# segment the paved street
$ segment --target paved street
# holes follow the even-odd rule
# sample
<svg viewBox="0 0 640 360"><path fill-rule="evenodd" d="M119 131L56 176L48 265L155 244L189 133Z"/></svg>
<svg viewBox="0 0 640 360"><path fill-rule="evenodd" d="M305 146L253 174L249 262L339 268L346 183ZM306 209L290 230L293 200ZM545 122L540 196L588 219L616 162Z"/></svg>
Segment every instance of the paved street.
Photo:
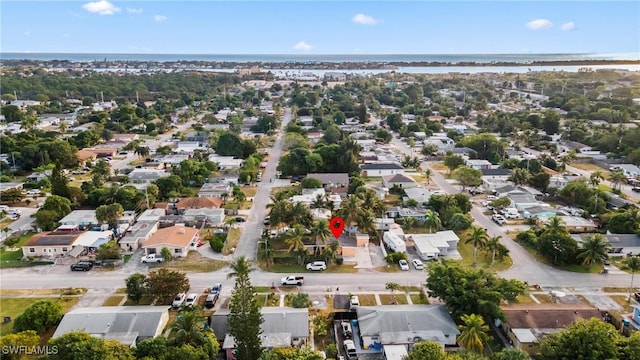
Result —
<svg viewBox="0 0 640 360"><path fill-rule="evenodd" d="M499 274L504 277L517 279L544 286L577 287L588 287L593 286L597 287L610 286L628 286L630 282L630 274L611 274L605 275L576 273L559 270L538 262L521 246L510 239L500 226L484 215L479 207L474 206L470 214L474 219L476 224L486 229L489 236L502 236L501 243L509 249L513 264L511 268ZM431 180L447 193L451 194L460 192L460 189L452 185L436 170ZM408 146L394 136L392 143L404 153L408 154L411 152ZM424 169L430 166L428 162L424 162L420 165ZM611 285L615 283L620 285Z"/></svg>
<svg viewBox="0 0 640 360"><path fill-rule="evenodd" d="M281 122L281 131L277 132L277 137L274 145L269 152L269 157L267 165L262 175L262 182L258 183L258 189L253 201L252 208L246 222L244 223L242 233L235 254L237 256L245 256L246 259L255 260L257 253L257 245L262 233L263 227L263 221L267 213L266 207L269 202L272 188L277 184L271 180L276 177L276 168L282 153L284 129L291 119L291 113L290 109L286 109Z"/></svg>

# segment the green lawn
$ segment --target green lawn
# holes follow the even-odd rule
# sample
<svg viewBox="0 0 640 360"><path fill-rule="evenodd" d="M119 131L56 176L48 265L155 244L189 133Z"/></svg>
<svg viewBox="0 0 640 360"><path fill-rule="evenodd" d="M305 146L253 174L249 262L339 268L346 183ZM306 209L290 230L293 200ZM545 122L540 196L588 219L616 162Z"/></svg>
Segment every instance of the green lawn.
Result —
<svg viewBox="0 0 640 360"><path fill-rule="evenodd" d="M17 243L12 246L12 250L16 251L9 251L4 245L0 250L0 267L8 268L11 267L27 267L31 266L51 264L51 261L21 261L23 254L21 246L30 238L35 234L31 232L28 232L20 237Z"/></svg>
<svg viewBox="0 0 640 360"><path fill-rule="evenodd" d="M562 270L580 273L598 273L602 270L603 266L601 263L595 263L590 265L574 264L559 264L553 265L548 259L543 256L535 249L530 246L525 245L521 244L537 261L545 264Z"/></svg>
<svg viewBox="0 0 640 360"><path fill-rule="evenodd" d="M103 306L119 306L122 301L126 296L120 295L113 295L115 296L111 296L104 302Z"/></svg>
<svg viewBox="0 0 640 360"><path fill-rule="evenodd" d="M152 304L152 300L150 298L144 297L140 299L139 303L135 303L135 302L129 299L127 299L123 305L124 306L135 306L146 305L150 305Z"/></svg>
<svg viewBox="0 0 640 360"><path fill-rule="evenodd" d="M261 269L274 273L303 273L308 272L305 267L307 265L299 265L277 264L271 264L267 268L262 260L259 264ZM333 273L355 273L359 270L355 268L355 265L342 265L330 264L324 272Z"/></svg>
<svg viewBox="0 0 640 360"><path fill-rule="evenodd" d="M406 296L406 294L402 292L397 292L393 295L389 294L381 294L379 295L382 305L392 305L395 297L395 304L408 304Z"/></svg>
<svg viewBox="0 0 640 360"><path fill-rule="evenodd" d="M228 235L222 251L223 255L229 255L230 253L230 249L232 248L236 248L241 234L241 230L238 228L230 228L228 232Z"/></svg>
<svg viewBox="0 0 640 360"><path fill-rule="evenodd" d="M54 297L36 298L5 298L7 297L0 298L0 307L1 317L10 316L12 320L10 323L4 324L0 324L0 335L5 335L11 333L13 330L13 325L15 318L21 314L30 306L36 302L42 300L50 300L59 302L63 308L63 313L65 313L74 305L79 301L80 297L71 297L63 296L58 298Z"/></svg>
<svg viewBox="0 0 640 360"><path fill-rule="evenodd" d="M410 297L414 305L415 304L429 304L429 301L427 296L422 296L419 294L410 294Z"/></svg>
<svg viewBox="0 0 640 360"><path fill-rule="evenodd" d="M489 271L496 272L508 269L512 266L512 259L508 256L501 259L497 256L492 266L491 261L492 254L481 251L483 250L478 250L477 255L477 261L476 268L481 268ZM458 244L458 250L462 257L461 264L471 267L473 263L473 246L470 244L466 244L464 239L467 239L463 233L460 237L461 239Z"/></svg>
<svg viewBox="0 0 640 360"><path fill-rule="evenodd" d="M227 263L223 261L215 260L203 257L197 251L192 251L184 258L163 263L163 267L174 270L192 272L210 272L219 270L227 266Z"/></svg>

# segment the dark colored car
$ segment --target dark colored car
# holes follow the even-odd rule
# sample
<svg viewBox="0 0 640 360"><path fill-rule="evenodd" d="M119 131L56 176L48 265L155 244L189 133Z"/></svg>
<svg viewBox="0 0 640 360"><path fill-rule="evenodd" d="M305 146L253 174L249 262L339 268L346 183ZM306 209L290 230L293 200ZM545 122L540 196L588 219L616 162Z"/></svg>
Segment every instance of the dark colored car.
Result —
<svg viewBox="0 0 640 360"><path fill-rule="evenodd" d="M74 271L88 271L92 269L93 265L89 262L78 262L78 263L71 265L71 270Z"/></svg>
<svg viewBox="0 0 640 360"><path fill-rule="evenodd" d="M633 186L632 191L637 192L639 192L640 194L640 187L634 187Z"/></svg>

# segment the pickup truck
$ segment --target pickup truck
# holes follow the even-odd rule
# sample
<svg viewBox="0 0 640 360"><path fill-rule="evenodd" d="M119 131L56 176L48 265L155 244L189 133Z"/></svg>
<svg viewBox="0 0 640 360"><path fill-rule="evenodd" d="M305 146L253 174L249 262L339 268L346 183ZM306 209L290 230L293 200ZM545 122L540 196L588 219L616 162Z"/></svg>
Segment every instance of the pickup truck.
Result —
<svg viewBox="0 0 640 360"><path fill-rule="evenodd" d="M280 280L281 285L295 285L299 286L304 284L304 277L300 276L289 276L281 278L281 282Z"/></svg>
<svg viewBox="0 0 640 360"><path fill-rule="evenodd" d="M150 255L143 256L141 260L142 263L161 263L165 260L160 255L156 254L148 254Z"/></svg>

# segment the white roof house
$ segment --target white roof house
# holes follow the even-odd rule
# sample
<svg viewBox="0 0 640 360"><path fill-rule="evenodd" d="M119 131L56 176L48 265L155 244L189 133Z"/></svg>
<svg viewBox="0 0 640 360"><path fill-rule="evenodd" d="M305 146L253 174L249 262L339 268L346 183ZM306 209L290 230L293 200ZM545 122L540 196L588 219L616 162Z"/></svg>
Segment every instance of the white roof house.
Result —
<svg viewBox="0 0 640 360"><path fill-rule="evenodd" d="M216 154L211 154L208 158L209 161L213 162L218 164L220 170L235 169L239 168L242 165L243 161L242 159L237 159L232 156L220 156Z"/></svg>
<svg viewBox="0 0 640 360"><path fill-rule="evenodd" d="M324 197L326 193L324 188L319 188L315 189L303 189L303 194L291 197L290 201L293 203L297 203L299 202L309 206L315 201L318 196ZM329 194L326 198L334 204L335 208L339 208L342 202L342 198L337 194Z"/></svg>
<svg viewBox="0 0 640 360"><path fill-rule="evenodd" d="M73 247L80 246L87 248L97 248L101 245L107 242L113 238L113 231L88 231L81 234L76 240L73 245Z"/></svg>
<svg viewBox="0 0 640 360"><path fill-rule="evenodd" d="M59 221L61 225L87 226L93 225L97 225L100 223L97 218L95 210L74 210Z"/></svg>
<svg viewBox="0 0 640 360"><path fill-rule="evenodd" d="M414 246L420 257L424 260L436 259L440 256L449 254L454 256L457 251L457 245L459 241L459 237L453 231L449 230L447 231L442 231L431 234L407 234L406 236L414 242Z"/></svg>

